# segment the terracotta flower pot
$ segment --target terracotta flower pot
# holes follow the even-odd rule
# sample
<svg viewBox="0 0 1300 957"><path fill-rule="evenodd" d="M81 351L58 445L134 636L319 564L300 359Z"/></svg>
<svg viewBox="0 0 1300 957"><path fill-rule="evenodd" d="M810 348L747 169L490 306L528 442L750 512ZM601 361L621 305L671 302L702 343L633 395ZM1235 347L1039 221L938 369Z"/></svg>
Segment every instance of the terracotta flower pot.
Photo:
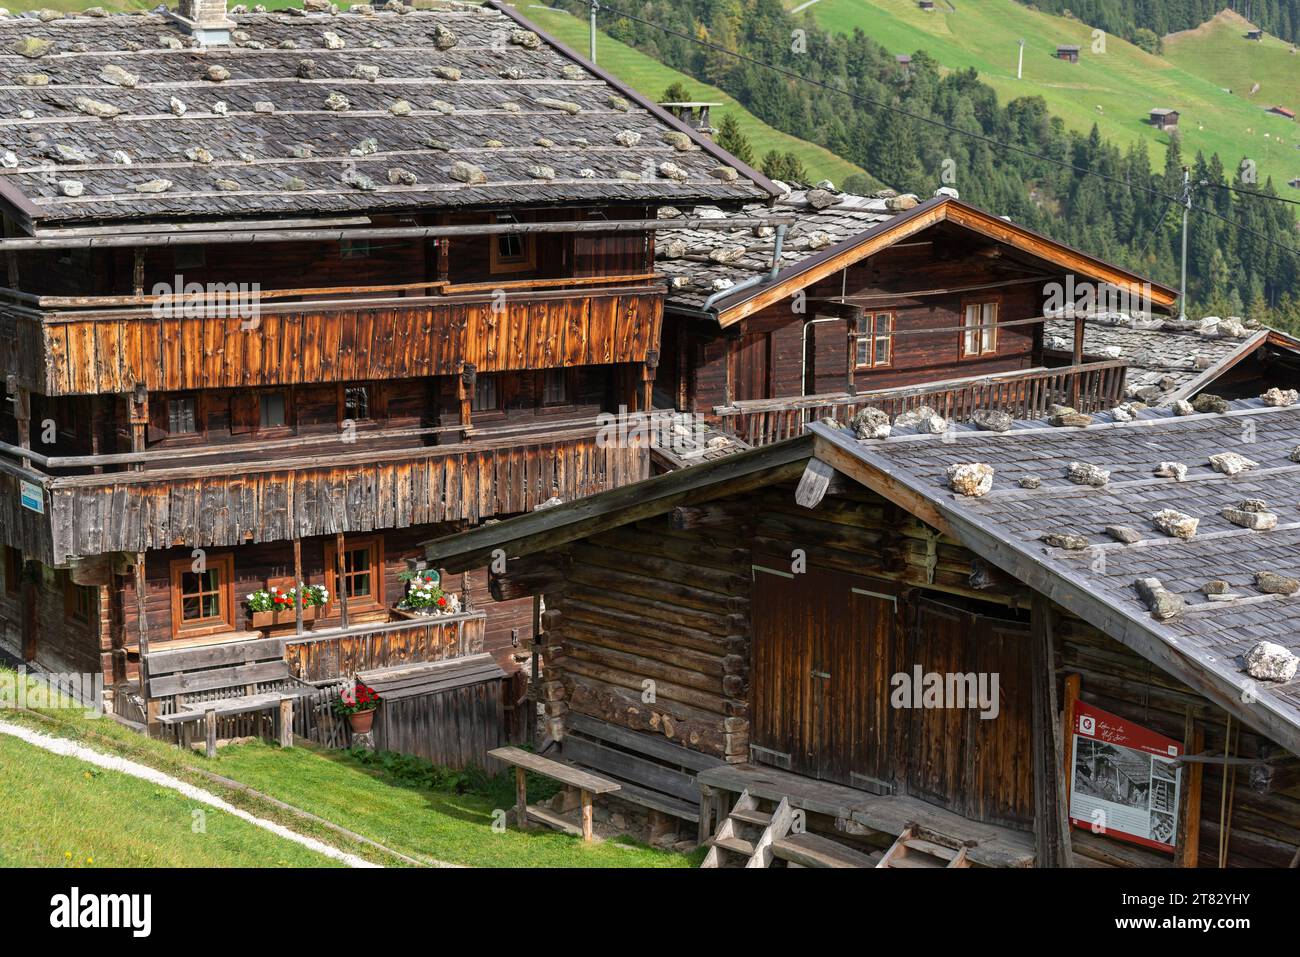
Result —
<svg viewBox="0 0 1300 957"><path fill-rule="evenodd" d="M371 710L352 713L347 715L351 730L353 734L362 734L370 732L377 708Z"/></svg>

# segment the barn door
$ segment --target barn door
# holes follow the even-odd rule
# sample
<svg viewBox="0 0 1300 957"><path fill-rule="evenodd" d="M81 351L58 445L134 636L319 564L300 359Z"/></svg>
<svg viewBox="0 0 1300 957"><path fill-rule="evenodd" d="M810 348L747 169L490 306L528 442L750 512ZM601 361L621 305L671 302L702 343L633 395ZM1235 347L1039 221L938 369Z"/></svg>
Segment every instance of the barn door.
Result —
<svg viewBox="0 0 1300 957"><path fill-rule="evenodd" d="M905 745L907 786L909 793L972 819L1020 826L1032 822L1032 755L1030 737L1029 626L924 598L917 600L916 615L899 670L911 674L916 664L926 673L982 676L986 682L997 675L997 717L982 719L979 707L914 707L907 711Z"/></svg>
<svg viewBox="0 0 1300 957"><path fill-rule="evenodd" d="M888 679L891 667L895 600L886 587L849 575L812 568L797 575L787 571L788 559L769 558L755 564L753 604L763 612L754 616L751 730L751 759L805 775L884 793L891 789L886 783L889 728Z"/></svg>

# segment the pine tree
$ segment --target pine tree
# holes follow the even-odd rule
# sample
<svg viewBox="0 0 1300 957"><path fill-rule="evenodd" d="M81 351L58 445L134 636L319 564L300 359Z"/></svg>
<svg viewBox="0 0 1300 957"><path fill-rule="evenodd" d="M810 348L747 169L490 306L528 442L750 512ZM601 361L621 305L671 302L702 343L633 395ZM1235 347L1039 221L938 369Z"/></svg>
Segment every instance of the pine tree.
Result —
<svg viewBox="0 0 1300 957"><path fill-rule="evenodd" d="M728 112L723 117L719 125L716 137L716 142L743 163L747 165L752 165L754 161L754 154L752 146L742 129L734 113Z"/></svg>

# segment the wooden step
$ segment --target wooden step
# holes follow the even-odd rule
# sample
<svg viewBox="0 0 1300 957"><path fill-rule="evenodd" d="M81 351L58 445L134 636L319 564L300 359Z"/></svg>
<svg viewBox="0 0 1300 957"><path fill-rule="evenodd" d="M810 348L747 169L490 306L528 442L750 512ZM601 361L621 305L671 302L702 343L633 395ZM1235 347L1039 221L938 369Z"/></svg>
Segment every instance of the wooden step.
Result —
<svg viewBox="0 0 1300 957"><path fill-rule="evenodd" d="M908 839L905 843L909 851L917 851L941 859L946 862L958 857L959 849L949 847L916 837Z"/></svg>
<svg viewBox="0 0 1300 957"><path fill-rule="evenodd" d="M733 836L725 836L716 838L714 846L748 857L752 856L754 849L753 844L749 841Z"/></svg>
<svg viewBox="0 0 1300 957"><path fill-rule="evenodd" d="M733 819L749 824L765 828L770 825L773 816L769 813L757 810L740 809L738 810L732 810L728 816Z"/></svg>
<svg viewBox="0 0 1300 957"><path fill-rule="evenodd" d="M891 857L887 866L893 868L947 868L948 861L923 852L912 851L904 849L902 852L896 853Z"/></svg>
<svg viewBox="0 0 1300 957"><path fill-rule="evenodd" d="M830 839L811 833L789 835L773 842L773 852L777 858L803 867L816 868L870 868L875 866L875 861L869 856Z"/></svg>

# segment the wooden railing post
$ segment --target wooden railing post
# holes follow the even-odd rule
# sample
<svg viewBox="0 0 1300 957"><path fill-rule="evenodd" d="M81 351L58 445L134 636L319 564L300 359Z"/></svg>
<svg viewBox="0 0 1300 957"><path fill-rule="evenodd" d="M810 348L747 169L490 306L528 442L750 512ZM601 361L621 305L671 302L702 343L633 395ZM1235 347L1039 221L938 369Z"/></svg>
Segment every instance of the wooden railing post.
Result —
<svg viewBox="0 0 1300 957"><path fill-rule="evenodd" d="M30 391L19 386L17 376L12 374L6 377L6 390L8 394L14 397L14 415L17 423L18 439L19 446L24 449L31 449L30 424ZM23 469L30 469L32 462L30 458L23 457L21 461Z"/></svg>

